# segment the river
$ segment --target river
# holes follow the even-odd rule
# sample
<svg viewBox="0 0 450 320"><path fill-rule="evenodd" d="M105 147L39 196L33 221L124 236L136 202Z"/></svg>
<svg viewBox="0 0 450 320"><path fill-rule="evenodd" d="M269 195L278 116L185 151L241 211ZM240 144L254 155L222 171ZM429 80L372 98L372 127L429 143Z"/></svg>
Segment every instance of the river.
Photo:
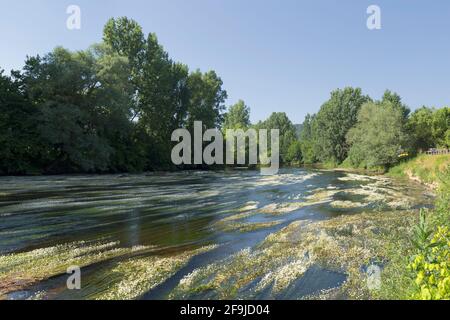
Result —
<svg viewBox="0 0 450 320"><path fill-rule="evenodd" d="M278 176L262 176L256 171L151 173L144 175L116 175L29 177L0 177L0 284L0 298L11 299L212 299L218 298L269 299L275 298L298 299L342 284L346 278L345 272L324 267L319 264L307 262L308 252L290 251L296 244L289 245L283 254L274 251L266 242L291 225L303 226L319 221L335 219L343 215L358 215L362 213L400 212L429 206L434 200L420 185L381 177L371 177L342 172L298 169L282 169ZM68 290L66 268L73 265L81 267L81 290Z"/></svg>

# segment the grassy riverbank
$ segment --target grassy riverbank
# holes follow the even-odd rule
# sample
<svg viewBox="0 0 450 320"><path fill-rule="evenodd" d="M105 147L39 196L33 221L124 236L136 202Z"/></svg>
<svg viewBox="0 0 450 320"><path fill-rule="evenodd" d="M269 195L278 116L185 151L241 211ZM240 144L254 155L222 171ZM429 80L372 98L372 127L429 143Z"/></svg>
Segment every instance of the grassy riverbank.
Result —
<svg viewBox="0 0 450 320"><path fill-rule="evenodd" d="M389 171L388 175L396 177L406 177L425 184L437 191L437 196L434 210L422 210L419 218L415 216L416 223L412 229L399 240L398 247L389 254L390 261L384 272L381 291L379 293L379 298L402 299L422 299L426 300L437 299L450 299L450 234L449 230L450 224L450 155L432 156L421 155L417 158L393 168ZM408 218L404 223L409 225L412 218Z"/></svg>
<svg viewBox="0 0 450 320"><path fill-rule="evenodd" d="M407 177L425 184L437 190L442 183L444 178L442 176L445 171L450 165L450 155L431 156L425 155L421 155L410 161L405 162L391 169L388 173L389 176L396 177Z"/></svg>
<svg viewBox="0 0 450 320"><path fill-rule="evenodd" d="M325 260L334 261L344 269L348 277L344 285L334 290L324 293L316 298L331 299L335 298L358 299L393 299L397 300L416 299L450 299L450 293L450 202L450 155L436 156L421 155L390 169L386 176L399 179L407 179L424 184L436 195L435 208L418 212L382 212L378 214L344 215L338 218L321 222L316 230L320 229L328 241L321 241L319 246ZM370 290L366 284L369 279L363 270L370 264L381 267L381 287ZM328 169L369 174L380 174L378 170L371 171L342 167L337 168L332 166ZM332 253L337 250L343 253L336 258ZM351 252L359 252L353 256ZM329 250L332 246L335 250Z"/></svg>

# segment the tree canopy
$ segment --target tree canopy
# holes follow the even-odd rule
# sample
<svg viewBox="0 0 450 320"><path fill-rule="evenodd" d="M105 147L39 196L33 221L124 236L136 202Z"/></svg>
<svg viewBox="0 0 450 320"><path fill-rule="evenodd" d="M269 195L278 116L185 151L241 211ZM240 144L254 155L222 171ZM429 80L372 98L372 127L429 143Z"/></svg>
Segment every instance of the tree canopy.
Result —
<svg viewBox="0 0 450 320"><path fill-rule="evenodd" d="M323 104L316 116L312 128L312 133L314 144L314 151L318 160L325 162L341 163L346 159L349 148L346 138L348 131L356 124L359 110L363 104L371 100L368 96L363 95L361 89L348 87L342 90L336 90L331 93L331 98Z"/></svg>
<svg viewBox="0 0 450 320"><path fill-rule="evenodd" d="M317 162L339 164L347 160L354 166L389 166L397 162L402 151L413 153L431 148L450 148L450 107L440 109L424 107L411 113L397 93L387 90L379 101L375 102L360 89L349 87L335 90L316 114L307 115L303 124L294 125L284 112L274 112L269 118L254 125L250 124L250 109L241 99L226 110L225 104L228 96L220 76L214 71L190 70L188 66L172 59L152 32L146 36L138 23L125 17L108 20L103 31L103 41L85 50L74 52L58 47L48 54L28 57L22 70L13 72L9 76L0 71L0 174L61 173L86 172L129 172L175 168L170 159L172 146L171 135L175 129L186 128L192 132L195 121L202 121L204 129L268 129L280 129L280 162L313 164Z"/></svg>
<svg viewBox="0 0 450 320"><path fill-rule="evenodd" d="M350 129L347 135L347 143L351 145L348 158L352 166L369 168L374 167L388 167L398 162L399 156L409 143L407 134L402 121L404 115L401 109L384 99L382 102L376 103L371 102L363 105L358 115L358 120L356 125Z"/></svg>

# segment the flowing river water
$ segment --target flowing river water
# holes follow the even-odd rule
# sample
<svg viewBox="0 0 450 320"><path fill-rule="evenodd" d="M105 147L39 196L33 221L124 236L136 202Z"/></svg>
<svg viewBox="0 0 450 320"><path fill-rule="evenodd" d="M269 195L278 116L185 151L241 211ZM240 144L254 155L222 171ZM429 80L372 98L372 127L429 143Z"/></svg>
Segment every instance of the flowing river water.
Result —
<svg viewBox="0 0 450 320"><path fill-rule="evenodd" d="M305 235L308 227L322 221L332 221L342 216L357 216L363 213L377 215L386 212L406 212L431 205L433 198L419 185L378 176L371 177L342 172L299 169L283 169L278 176L262 176L256 171L228 172L185 172L130 175L28 177L0 177L0 299L190 299L238 298L247 299L301 299L342 285L347 277L345 270L324 265L314 259L308 247L299 244L300 237ZM65 284L69 276L66 272L69 266L81 266L81 290L69 290ZM311 237L318 237L311 243L324 240L320 230L315 230Z"/></svg>

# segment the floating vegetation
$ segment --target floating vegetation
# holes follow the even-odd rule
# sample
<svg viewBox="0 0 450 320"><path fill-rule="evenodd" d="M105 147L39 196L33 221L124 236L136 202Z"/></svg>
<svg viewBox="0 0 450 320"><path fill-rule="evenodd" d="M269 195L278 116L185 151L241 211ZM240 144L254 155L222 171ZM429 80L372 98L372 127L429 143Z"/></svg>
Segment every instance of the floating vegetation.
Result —
<svg viewBox="0 0 450 320"><path fill-rule="evenodd" d="M350 209L357 208L362 208L368 205L360 202L346 201L334 201L330 203L331 207L339 209L347 209L352 208Z"/></svg>
<svg viewBox="0 0 450 320"><path fill-rule="evenodd" d="M307 261L307 259L299 259L285 265L281 266L277 269L272 272L267 273L262 279L257 286L256 291L261 291L268 287L272 285L273 291L274 293L278 293L284 290L295 280L305 273L310 265L310 261Z"/></svg>
<svg viewBox="0 0 450 320"><path fill-rule="evenodd" d="M280 242L290 243L299 249L308 253L310 259L328 269L346 273L348 277L346 282L340 288L326 292L316 293L320 296L343 297L354 299L365 299L374 295L367 285L367 276L362 267L374 264L384 264L392 249L392 245L404 246L404 234L408 233L414 223L414 219L410 212L402 212L365 213L357 215L344 215L336 218L305 224L294 223L279 232L268 237L265 241L265 245L271 246Z"/></svg>
<svg viewBox="0 0 450 320"><path fill-rule="evenodd" d="M259 212L254 211L252 212L248 212L236 214L229 216L219 221L219 223L222 223L235 221L247 218L252 216L258 213Z"/></svg>
<svg viewBox="0 0 450 320"><path fill-rule="evenodd" d="M250 201L245 204L247 205L245 205L239 209L239 212L244 212L257 209L259 203L255 201Z"/></svg>
<svg viewBox="0 0 450 320"><path fill-rule="evenodd" d="M300 174L285 174L279 175L265 176L259 179L256 184L258 186L272 186L283 185L294 184L304 182L313 178L319 175L321 173L316 172L298 175Z"/></svg>
<svg viewBox="0 0 450 320"><path fill-rule="evenodd" d="M291 213L296 211L308 205L307 203L299 202L286 202L284 203L276 203L270 204L260 209L259 208L259 213L274 215L282 215Z"/></svg>
<svg viewBox="0 0 450 320"><path fill-rule="evenodd" d="M269 297L275 297L303 276L308 269L315 265L319 265L328 270L346 274L348 279L340 287L318 292L307 298L321 298L344 297L354 299L365 299L374 295L367 285L367 275L362 267L374 264L384 264L393 243L399 243L396 239L409 232L414 220L409 212L401 212L363 213L358 215L345 215L322 221L296 221L278 232L270 234L260 245L252 249L247 248L225 259L195 270L180 281L169 297L173 299L187 299L203 296L224 299L256 298L260 292L270 291Z"/></svg>
<svg viewBox="0 0 450 320"><path fill-rule="evenodd" d="M307 206L308 205L312 205L321 204L333 201L333 196L339 192L338 190L321 189L317 189L315 190L314 190L312 195L305 197Z"/></svg>
<svg viewBox="0 0 450 320"><path fill-rule="evenodd" d="M17 253L0 256L0 296L15 291L21 290L43 280L57 275L66 273L68 267L75 265L81 267L87 266L97 262L104 261L116 257L149 249L151 247L119 248L119 242L96 243L84 242L82 241L45 248L22 253Z"/></svg>
<svg viewBox="0 0 450 320"><path fill-rule="evenodd" d="M402 247L402 240L409 230L414 215L405 211L432 202L419 187L378 176L373 177L339 172L313 172L302 170L281 169L278 176L265 177L244 172L225 174L210 172L115 176L17 178L13 180L3 179L1 186L0 217L0 252L11 253L0 257L0 298L34 299L73 298L102 299L135 299L148 292L174 299L192 299L327 298L361 298L377 296L366 287L365 268L373 263L389 269L387 258L393 244ZM64 288L67 266L86 267L81 291L73 292ZM299 293L301 285L311 289L309 281L320 272L340 274L335 287L326 286ZM191 247L210 238L227 248L207 255L199 255L215 247ZM184 267L191 273L186 275L177 273ZM132 248L136 244L146 245Z"/></svg>
<svg viewBox="0 0 450 320"><path fill-rule="evenodd" d="M366 182L370 182L374 180L376 178L369 176L361 175L348 173L345 177L342 177L338 178L338 180L343 181L351 181L349 182L355 181Z"/></svg>
<svg viewBox="0 0 450 320"><path fill-rule="evenodd" d="M391 209L407 209L411 208L413 203L417 201L413 198L408 196L401 192L390 188L382 187L377 183L372 185L362 186L361 188L355 189L346 190L346 193L350 195L364 196L364 201L368 203L379 203Z"/></svg>
<svg viewBox="0 0 450 320"><path fill-rule="evenodd" d="M306 252L291 243L275 241L269 245L266 243L254 249L248 248L244 249L229 257L216 263L209 264L205 267L197 269L193 272L182 279L177 287L172 292L169 297L173 299L188 299L197 294L213 292L213 298L227 299L239 297L250 298L268 287L273 286L274 292L280 291L284 289L293 281L303 274L313 262Z"/></svg>
<svg viewBox="0 0 450 320"><path fill-rule="evenodd" d="M206 246L196 250L188 251L167 257L161 256L152 256L148 257L131 259L118 263L116 267L111 270L112 275L120 280L109 287L107 291L95 297L98 300L129 300L137 298L163 282L171 276L182 267L194 256L198 254L203 253L216 248L218 246L213 245Z"/></svg>
<svg viewBox="0 0 450 320"><path fill-rule="evenodd" d="M270 228L278 225L284 222L279 220L277 221L262 222L256 223L236 223L222 224L222 230L226 232L251 232L256 231L261 229Z"/></svg>

